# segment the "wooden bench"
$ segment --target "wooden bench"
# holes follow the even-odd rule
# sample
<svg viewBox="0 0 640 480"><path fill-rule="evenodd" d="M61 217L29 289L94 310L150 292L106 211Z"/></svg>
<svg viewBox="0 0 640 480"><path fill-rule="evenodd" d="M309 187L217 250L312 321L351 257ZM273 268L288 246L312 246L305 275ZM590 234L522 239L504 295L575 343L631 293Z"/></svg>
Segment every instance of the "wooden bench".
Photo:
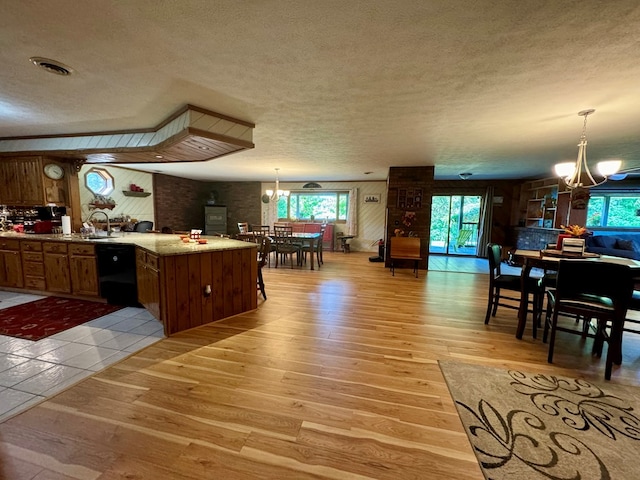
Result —
<svg viewBox="0 0 640 480"><path fill-rule="evenodd" d="M394 261L399 260L414 260L414 272L417 279L418 277L418 269L419 263L422 259L420 254L421 242L420 238L416 237L390 237L390 252L391 270L393 277L395 273Z"/></svg>

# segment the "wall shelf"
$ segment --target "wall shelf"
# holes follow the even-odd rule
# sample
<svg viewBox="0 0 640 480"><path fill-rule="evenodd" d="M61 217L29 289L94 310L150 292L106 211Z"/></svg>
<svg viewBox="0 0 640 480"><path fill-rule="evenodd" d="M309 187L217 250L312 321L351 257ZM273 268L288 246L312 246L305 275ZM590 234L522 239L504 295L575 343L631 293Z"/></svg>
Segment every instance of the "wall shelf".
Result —
<svg viewBox="0 0 640 480"><path fill-rule="evenodd" d="M146 197L152 194L150 193L152 192L145 192L129 191L125 190L121 192L126 196L137 197Z"/></svg>
<svg viewBox="0 0 640 480"><path fill-rule="evenodd" d="M89 206L90 209L109 209L111 210L117 206L114 204L106 204L94 203L90 203Z"/></svg>

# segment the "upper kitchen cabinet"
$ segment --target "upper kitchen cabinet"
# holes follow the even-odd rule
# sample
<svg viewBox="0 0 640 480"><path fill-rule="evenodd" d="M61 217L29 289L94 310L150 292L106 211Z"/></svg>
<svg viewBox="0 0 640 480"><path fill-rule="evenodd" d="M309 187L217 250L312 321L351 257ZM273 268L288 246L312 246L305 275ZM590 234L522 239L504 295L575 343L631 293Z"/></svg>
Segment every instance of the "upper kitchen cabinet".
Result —
<svg viewBox="0 0 640 480"><path fill-rule="evenodd" d="M67 204L67 166L55 160L38 156L24 157L4 158L0 159L0 184L4 185L0 193L0 203L15 206L36 206L50 204L61 206Z"/></svg>

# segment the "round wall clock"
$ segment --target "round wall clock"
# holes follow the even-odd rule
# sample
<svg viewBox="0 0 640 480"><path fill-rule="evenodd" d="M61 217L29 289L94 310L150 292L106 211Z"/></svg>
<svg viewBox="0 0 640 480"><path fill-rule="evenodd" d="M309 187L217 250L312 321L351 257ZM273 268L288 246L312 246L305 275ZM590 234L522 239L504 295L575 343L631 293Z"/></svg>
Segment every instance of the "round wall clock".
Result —
<svg viewBox="0 0 640 480"><path fill-rule="evenodd" d="M49 178L54 180L58 180L64 177L64 170L59 164L51 163L44 166L44 174Z"/></svg>

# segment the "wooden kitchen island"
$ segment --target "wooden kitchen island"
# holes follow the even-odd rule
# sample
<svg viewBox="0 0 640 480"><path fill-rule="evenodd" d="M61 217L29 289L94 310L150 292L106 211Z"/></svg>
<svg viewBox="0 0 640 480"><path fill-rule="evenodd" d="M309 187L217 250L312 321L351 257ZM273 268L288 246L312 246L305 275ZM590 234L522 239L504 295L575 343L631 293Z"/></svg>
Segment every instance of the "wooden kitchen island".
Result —
<svg viewBox="0 0 640 480"><path fill-rule="evenodd" d="M30 292L70 296L91 297L86 291L86 284L98 285L96 259L92 249L95 244L126 244L135 245L138 300L155 317L163 323L166 336L257 308L257 244L216 237L206 237L207 244L185 243L176 235L141 233L127 233L105 239L84 239L77 235L66 236L1 233L0 241L0 289L25 290ZM52 255L46 252L57 249L55 273L44 261ZM44 273L42 280L31 278L37 269L40 262ZM83 252L82 262L78 263L74 252ZM67 278L69 286L67 290L61 290L60 286ZM94 290L96 300L101 300L98 290ZM78 288L85 287L81 294L76 294Z"/></svg>

